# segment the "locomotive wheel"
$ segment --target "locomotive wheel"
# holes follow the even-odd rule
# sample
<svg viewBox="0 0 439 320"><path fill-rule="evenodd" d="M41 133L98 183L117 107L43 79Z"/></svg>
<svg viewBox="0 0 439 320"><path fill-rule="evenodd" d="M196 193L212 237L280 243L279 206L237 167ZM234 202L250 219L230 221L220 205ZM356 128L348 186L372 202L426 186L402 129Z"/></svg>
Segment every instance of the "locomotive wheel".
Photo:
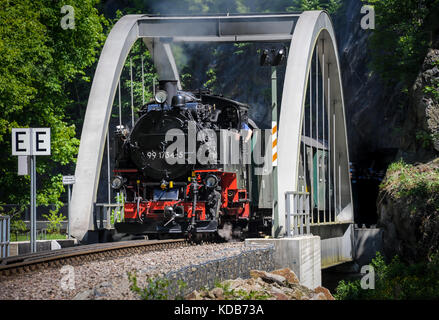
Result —
<svg viewBox="0 0 439 320"><path fill-rule="evenodd" d="M237 223L229 222L225 222L222 227L223 228L219 228L217 233L219 238L227 242L244 241L248 234L248 229L246 225L238 225Z"/></svg>
<svg viewBox="0 0 439 320"><path fill-rule="evenodd" d="M203 234L199 233L196 233L190 232L187 234L187 238L190 243L195 244L197 245L202 243L203 238Z"/></svg>
<svg viewBox="0 0 439 320"><path fill-rule="evenodd" d="M115 233L112 237L112 241L115 242L124 241L127 239L125 238L129 236L129 235L125 233Z"/></svg>
<svg viewBox="0 0 439 320"><path fill-rule="evenodd" d="M245 239L244 232L242 228L238 226L236 226L233 228L232 235L232 239L235 241L241 241Z"/></svg>

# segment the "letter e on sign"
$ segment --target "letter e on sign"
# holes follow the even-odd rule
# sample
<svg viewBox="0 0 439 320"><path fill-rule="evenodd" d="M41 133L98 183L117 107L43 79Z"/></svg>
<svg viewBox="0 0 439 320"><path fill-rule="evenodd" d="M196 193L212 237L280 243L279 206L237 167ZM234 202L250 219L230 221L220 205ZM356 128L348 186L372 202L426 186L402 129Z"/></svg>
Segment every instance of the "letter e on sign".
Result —
<svg viewBox="0 0 439 320"><path fill-rule="evenodd" d="M20 156L39 155L51 155L51 145L50 128L12 128L12 155Z"/></svg>
<svg viewBox="0 0 439 320"><path fill-rule="evenodd" d="M28 128L13 128L12 131L12 155L21 156L31 155L30 140L30 129Z"/></svg>
<svg viewBox="0 0 439 320"><path fill-rule="evenodd" d="M32 146L32 155L50 155L51 153L51 145L50 128L33 128L32 131L32 139L33 137Z"/></svg>

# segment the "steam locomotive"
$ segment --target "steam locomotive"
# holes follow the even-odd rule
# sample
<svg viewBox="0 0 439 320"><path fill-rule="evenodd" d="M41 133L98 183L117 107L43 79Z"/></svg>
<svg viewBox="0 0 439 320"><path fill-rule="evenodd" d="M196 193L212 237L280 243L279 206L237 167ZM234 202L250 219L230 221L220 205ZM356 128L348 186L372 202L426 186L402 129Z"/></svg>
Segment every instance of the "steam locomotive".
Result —
<svg viewBox="0 0 439 320"><path fill-rule="evenodd" d="M243 149L249 146L248 142L257 126L248 116L249 106L245 104L200 90L194 92L178 91L176 81L160 81L154 100L144 105L138 112L139 117L131 131L119 125L116 131L116 161L111 186L124 194L124 221L115 224L116 230L121 233L146 235L160 238L166 235L184 235L192 239L200 239L218 234L228 239L232 237L241 238L256 230L261 223L270 228L256 209L252 207L250 193L252 186L251 162L245 161Z"/></svg>

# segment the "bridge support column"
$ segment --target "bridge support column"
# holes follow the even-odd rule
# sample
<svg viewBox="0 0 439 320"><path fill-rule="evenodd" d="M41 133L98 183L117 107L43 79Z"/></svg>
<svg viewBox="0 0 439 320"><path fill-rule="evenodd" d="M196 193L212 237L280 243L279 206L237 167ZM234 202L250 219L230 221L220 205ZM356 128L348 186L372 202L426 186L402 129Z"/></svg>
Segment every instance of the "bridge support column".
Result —
<svg viewBox="0 0 439 320"><path fill-rule="evenodd" d="M274 259L275 269L289 268L294 272L299 279L301 285L303 285L311 289L321 286L321 258L320 237L318 236L306 235L289 238L254 239L246 239L245 242L246 246L266 244L270 244L274 245Z"/></svg>

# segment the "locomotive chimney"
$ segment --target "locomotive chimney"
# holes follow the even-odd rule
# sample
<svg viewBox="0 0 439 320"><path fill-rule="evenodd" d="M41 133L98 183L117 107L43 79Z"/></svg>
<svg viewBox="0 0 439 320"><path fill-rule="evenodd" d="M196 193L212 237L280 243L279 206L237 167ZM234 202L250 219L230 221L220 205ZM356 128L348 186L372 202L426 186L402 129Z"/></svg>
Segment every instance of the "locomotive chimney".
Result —
<svg viewBox="0 0 439 320"><path fill-rule="evenodd" d="M177 94L177 81L175 80L160 80L159 83L159 89L161 90L165 90L167 93L167 101L166 101L169 106L171 105L172 98Z"/></svg>

